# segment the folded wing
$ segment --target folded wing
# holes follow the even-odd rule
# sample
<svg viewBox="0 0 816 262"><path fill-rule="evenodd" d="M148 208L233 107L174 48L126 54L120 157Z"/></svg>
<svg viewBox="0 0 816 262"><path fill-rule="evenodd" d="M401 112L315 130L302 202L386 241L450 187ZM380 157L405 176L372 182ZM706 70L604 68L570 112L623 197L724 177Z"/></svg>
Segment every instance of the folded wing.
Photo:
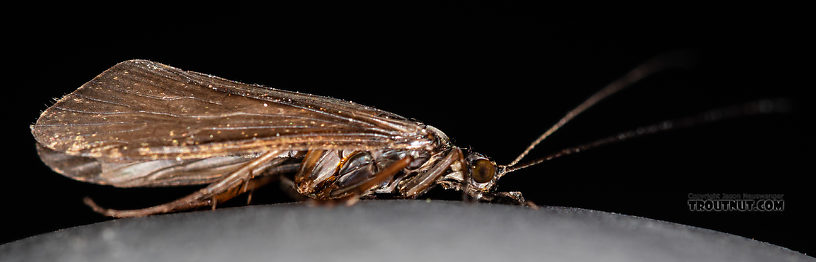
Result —
<svg viewBox="0 0 816 262"><path fill-rule="evenodd" d="M58 101L44 112L31 128L35 138L42 147L68 155L99 159L110 163L168 159L179 160L227 156L249 156L272 150L342 149L399 148L417 148L433 143L433 138L426 135L421 124L381 110L338 99L299 93L240 83L200 73L182 70L158 63L144 60L131 60L117 64Z"/></svg>

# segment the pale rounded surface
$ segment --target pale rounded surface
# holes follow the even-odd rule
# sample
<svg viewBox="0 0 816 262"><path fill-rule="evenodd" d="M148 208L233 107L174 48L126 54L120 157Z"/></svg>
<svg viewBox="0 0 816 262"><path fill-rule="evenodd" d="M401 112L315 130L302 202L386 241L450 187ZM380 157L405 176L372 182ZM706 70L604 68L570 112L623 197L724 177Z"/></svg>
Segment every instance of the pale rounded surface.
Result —
<svg viewBox="0 0 816 262"><path fill-rule="evenodd" d="M308 207L297 204L255 206L117 220L78 227L37 236L0 246L0 256L5 261L335 261L816 261L816 259L788 249L729 234L650 219L581 209L558 207L542 207L536 210L515 206L439 201L377 200L363 201L352 207Z"/></svg>

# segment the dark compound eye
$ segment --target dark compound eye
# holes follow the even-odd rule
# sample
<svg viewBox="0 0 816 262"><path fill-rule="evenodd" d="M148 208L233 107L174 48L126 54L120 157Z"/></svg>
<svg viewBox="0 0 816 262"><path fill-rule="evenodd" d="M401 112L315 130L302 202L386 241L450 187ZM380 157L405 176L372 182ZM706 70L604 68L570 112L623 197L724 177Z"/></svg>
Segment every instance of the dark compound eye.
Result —
<svg viewBox="0 0 816 262"><path fill-rule="evenodd" d="M474 181L479 183L483 183L491 181L496 171L496 166L488 160L484 159L476 160L473 166L471 174Z"/></svg>

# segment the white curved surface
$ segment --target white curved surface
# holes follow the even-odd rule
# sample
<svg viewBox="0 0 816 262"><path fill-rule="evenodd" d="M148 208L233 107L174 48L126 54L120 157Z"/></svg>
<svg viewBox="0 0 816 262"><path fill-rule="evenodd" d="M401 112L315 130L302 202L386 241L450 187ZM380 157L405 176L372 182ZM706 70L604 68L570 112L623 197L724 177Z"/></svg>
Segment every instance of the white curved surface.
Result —
<svg viewBox="0 0 816 262"><path fill-rule="evenodd" d="M443 261L447 260L492 261L816 261L816 259L788 249L724 233L649 219L581 209L557 207L541 207L538 211L515 206L440 201L377 200L363 201L352 207L308 207L298 204L284 204L235 208L116 220L68 229L32 237L0 246L0 257L4 261L258 261Z"/></svg>

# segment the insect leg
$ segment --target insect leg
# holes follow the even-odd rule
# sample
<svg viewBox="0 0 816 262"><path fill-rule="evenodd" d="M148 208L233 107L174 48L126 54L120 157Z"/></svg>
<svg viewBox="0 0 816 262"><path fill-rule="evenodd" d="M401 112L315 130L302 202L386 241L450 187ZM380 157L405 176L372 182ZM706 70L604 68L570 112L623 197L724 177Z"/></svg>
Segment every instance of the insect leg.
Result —
<svg viewBox="0 0 816 262"><path fill-rule="evenodd" d="M282 184L286 181L292 181L280 174L294 173L300 168L300 163L293 163L289 164L285 164L271 167L261 174L250 180L245 183L241 193L248 192L247 204L250 204L251 199L253 191L257 189L265 186L271 183L280 180Z"/></svg>
<svg viewBox="0 0 816 262"><path fill-rule="evenodd" d="M518 205L526 206L535 209L539 208L536 204L531 201L527 201L522 195L522 193L517 191L513 191L511 192L498 192L485 194L481 195L481 200L489 201L491 202L508 203Z"/></svg>
<svg viewBox="0 0 816 262"><path fill-rule="evenodd" d="M359 201L360 196L364 195L368 191L394 176L408 166L413 161L413 157L409 156L405 156L405 157L392 163L369 179L354 186L338 189L331 192L330 196L334 198L330 200L315 200L311 201L311 204L327 205L331 206L338 202L341 202L348 206L352 205Z"/></svg>
<svg viewBox="0 0 816 262"><path fill-rule="evenodd" d="M247 204L249 204L252 195L252 191L248 190L248 188L250 181L248 178L247 180L245 180L242 188L241 191L245 192L249 192L247 198L248 196ZM250 172L249 177L253 177L252 170L250 170Z"/></svg>
<svg viewBox="0 0 816 262"><path fill-rule="evenodd" d="M307 200L308 198L298 193L296 185L294 181L286 177L280 177L280 186L283 191L294 200L301 201ZM294 170L297 171L297 168Z"/></svg>
<svg viewBox="0 0 816 262"><path fill-rule="evenodd" d="M359 196L375 187L375 186L379 185L387 179L395 175L409 165L413 161L413 157L409 156L405 156L405 157L393 163L389 166L382 170L370 179L356 186L346 189L333 191L332 194L333 196L337 196L348 193Z"/></svg>
<svg viewBox="0 0 816 262"><path fill-rule="evenodd" d="M214 205L218 202L223 202L232 198L242 192L241 187L242 183L253 178L250 171L262 165L268 161L276 161L275 166L286 159L282 158L276 158L280 152L278 151L270 151L253 160L242 166L221 180L197 191L187 196L168 203L163 204L141 209L127 210L119 210L103 208L96 204L89 198L85 197L84 202L96 212L107 216L116 217L136 217L191 209L210 205Z"/></svg>
<svg viewBox="0 0 816 262"><path fill-rule="evenodd" d="M445 172L455 161L463 159L461 150L457 148L453 148L449 153L444 156L441 160L429 170L419 175L415 178L410 180L399 188L400 192L402 192L405 197L414 197L428 190L437 180L441 175L445 174Z"/></svg>

